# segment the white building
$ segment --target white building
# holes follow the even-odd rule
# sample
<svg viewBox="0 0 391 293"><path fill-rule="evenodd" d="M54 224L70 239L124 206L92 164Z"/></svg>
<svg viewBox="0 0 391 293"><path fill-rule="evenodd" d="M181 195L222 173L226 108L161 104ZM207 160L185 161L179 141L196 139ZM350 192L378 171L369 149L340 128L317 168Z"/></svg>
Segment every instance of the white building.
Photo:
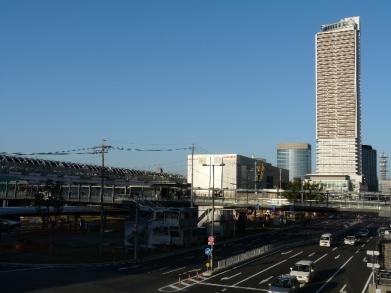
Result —
<svg viewBox="0 0 391 293"><path fill-rule="evenodd" d="M289 173L287 170L275 167L268 163L264 159L252 158L236 154L196 154L193 158L194 163L193 176L192 175L192 156L188 154L188 183L192 184L192 177L194 180L193 189L196 194L206 196L210 195L210 191L214 186L214 190L222 195L221 189L225 195L232 195L235 190L250 190L268 188L277 188L289 181Z"/></svg>
<svg viewBox="0 0 391 293"><path fill-rule="evenodd" d="M341 176L341 180L347 174L352 182L353 189L359 190L362 181L361 146L361 112L360 89L360 24L359 17L348 17L335 23L321 26L321 32L316 34L316 139L317 143L316 154L316 174L321 176L326 175Z"/></svg>

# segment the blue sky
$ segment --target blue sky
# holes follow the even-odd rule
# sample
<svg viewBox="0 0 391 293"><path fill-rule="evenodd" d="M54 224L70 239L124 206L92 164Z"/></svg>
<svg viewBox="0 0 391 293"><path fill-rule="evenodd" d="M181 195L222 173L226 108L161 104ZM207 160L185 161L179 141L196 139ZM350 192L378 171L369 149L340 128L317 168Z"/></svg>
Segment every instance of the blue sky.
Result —
<svg viewBox="0 0 391 293"><path fill-rule="evenodd" d="M322 24L331 23L348 16L360 16L362 25L362 141L380 151L391 153L391 138L388 131L391 118L390 111L391 25L389 21L391 10L391 1L257 1L193 1L189 0L91 1L68 0L28 1L0 0L0 72L1 130L0 151L11 152L50 152L97 145L105 137L110 145L145 148L183 147L195 142L198 152L254 154L276 164L276 144L284 142L310 142L315 150L315 79L314 37ZM186 151L150 153L112 151L107 156L108 165L152 170L159 166L174 172L185 173ZM94 163L100 163L97 155L73 155L49 158Z"/></svg>

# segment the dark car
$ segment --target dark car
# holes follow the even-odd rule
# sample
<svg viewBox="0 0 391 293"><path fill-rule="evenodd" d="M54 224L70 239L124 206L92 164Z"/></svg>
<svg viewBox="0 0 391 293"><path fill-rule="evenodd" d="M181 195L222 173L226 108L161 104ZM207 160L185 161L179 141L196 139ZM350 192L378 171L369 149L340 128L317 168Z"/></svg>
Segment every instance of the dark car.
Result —
<svg viewBox="0 0 391 293"><path fill-rule="evenodd" d="M280 275L275 278L271 284L269 284L269 288L268 292L271 293L288 293L297 292L300 287L300 285L296 277L294 276L289 275L285 274L287 275Z"/></svg>
<svg viewBox="0 0 391 293"><path fill-rule="evenodd" d="M367 229L360 229L357 234L359 237L368 237L369 235L369 230Z"/></svg>

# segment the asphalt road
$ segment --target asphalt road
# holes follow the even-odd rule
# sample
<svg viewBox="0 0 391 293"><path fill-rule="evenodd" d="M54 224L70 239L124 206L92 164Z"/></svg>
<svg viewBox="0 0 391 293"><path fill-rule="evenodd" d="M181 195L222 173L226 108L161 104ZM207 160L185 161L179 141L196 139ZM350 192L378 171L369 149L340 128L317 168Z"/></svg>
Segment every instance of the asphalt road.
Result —
<svg viewBox="0 0 391 293"><path fill-rule="evenodd" d="M65 267L39 266L12 266L0 265L0 292L135 292L174 292L178 291L195 292L239 292L254 291L265 292L272 277L289 272L289 268L297 261L303 259L309 259L316 262L316 276L312 283L302 288L300 292L362 292L369 278L370 271L364 262L370 260L366 255L366 250L374 248L375 239L369 237L361 246L349 247L339 242L330 249L316 245L307 245L286 250L259 258L208 278L196 274L196 270L201 269L203 263L206 259L202 251L191 251L180 254L146 262L138 265L127 263L113 265ZM217 259L229 256L254 248L266 243L287 242L296 240L307 235L314 235L324 232L333 232L340 231L349 220L331 219L326 221L318 222L306 227L296 227L280 233L270 233L248 237L244 240L235 241L216 246L215 254ZM354 227L343 234L354 234L359 228L369 225L372 237L380 224L368 222ZM181 283L177 281L181 274Z"/></svg>

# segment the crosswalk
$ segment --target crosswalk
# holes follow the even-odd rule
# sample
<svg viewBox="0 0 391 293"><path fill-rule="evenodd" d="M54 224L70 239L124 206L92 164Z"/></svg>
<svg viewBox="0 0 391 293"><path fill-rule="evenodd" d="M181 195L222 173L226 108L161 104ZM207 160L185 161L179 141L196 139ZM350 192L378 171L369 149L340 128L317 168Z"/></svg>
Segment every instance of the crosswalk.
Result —
<svg viewBox="0 0 391 293"><path fill-rule="evenodd" d="M199 283L209 279L206 277L199 274L192 277L189 277L181 279L178 278L178 281L169 285L159 288L158 291L163 292L173 292L180 291Z"/></svg>

